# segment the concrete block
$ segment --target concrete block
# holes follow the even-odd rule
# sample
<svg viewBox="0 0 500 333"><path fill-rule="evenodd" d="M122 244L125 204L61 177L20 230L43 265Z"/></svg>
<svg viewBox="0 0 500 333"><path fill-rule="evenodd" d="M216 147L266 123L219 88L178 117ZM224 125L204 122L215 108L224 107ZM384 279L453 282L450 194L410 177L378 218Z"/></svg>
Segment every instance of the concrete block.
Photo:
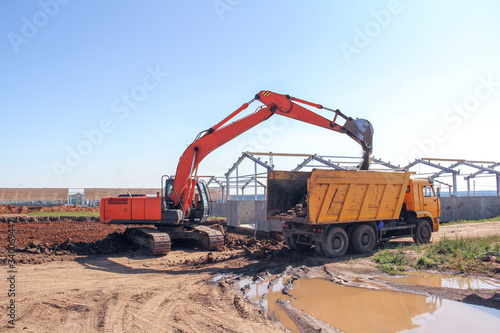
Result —
<svg viewBox="0 0 500 333"><path fill-rule="evenodd" d="M242 225L249 224L255 224L255 201L227 201L227 223L229 227L233 227L237 228Z"/></svg>
<svg viewBox="0 0 500 333"><path fill-rule="evenodd" d="M212 203L211 206L211 212L210 216L217 217L227 217L227 203Z"/></svg>

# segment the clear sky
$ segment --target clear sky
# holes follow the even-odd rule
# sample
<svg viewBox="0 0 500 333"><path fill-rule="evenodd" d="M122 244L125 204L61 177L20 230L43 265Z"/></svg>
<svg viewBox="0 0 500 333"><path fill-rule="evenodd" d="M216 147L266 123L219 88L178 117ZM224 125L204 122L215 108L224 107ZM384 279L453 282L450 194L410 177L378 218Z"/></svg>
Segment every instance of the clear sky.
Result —
<svg viewBox="0 0 500 333"><path fill-rule="evenodd" d="M218 122L263 89L290 95L342 110L345 114L370 120L375 128L374 156L403 165L417 157L434 157L500 161L500 150L497 146L500 120L500 1L256 1L244 0L168 1L80 1L56 0L22 1L0 1L0 61L1 143L0 187L158 187L161 174L174 174L179 157L199 132ZM361 155L360 147L346 136L287 119L273 119L251 130L215 151L201 163L199 174L221 176L243 151L265 151L330 155ZM292 167L283 162L278 168L286 169ZM256 102L247 111L255 110Z"/></svg>

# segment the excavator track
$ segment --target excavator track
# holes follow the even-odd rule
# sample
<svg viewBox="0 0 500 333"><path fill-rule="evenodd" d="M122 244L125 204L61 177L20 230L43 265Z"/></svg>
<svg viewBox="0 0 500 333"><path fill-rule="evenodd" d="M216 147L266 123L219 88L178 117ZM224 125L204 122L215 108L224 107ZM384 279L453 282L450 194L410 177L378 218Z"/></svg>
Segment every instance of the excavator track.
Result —
<svg viewBox="0 0 500 333"><path fill-rule="evenodd" d="M127 239L147 250L149 254L154 255L167 255L169 252L171 247L171 243L169 234L150 227L138 227L136 228L129 228L125 231Z"/></svg>
<svg viewBox="0 0 500 333"><path fill-rule="evenodd" d="M210 228L206 226L199 225L194 227L193 226L194 231L199 234L199 240L204 248L208 250L221 250L224 246L224 235L219 231Z"/></svg>

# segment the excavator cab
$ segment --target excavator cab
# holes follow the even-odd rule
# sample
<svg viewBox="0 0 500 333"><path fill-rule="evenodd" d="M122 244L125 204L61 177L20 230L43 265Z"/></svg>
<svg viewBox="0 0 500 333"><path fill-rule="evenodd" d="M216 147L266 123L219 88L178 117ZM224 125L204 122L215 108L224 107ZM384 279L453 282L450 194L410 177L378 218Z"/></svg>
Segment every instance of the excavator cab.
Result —
<svg viewBox="0 0 500 333"><path fill-rule="evenodd" d="M192 223L204 223L207 219L210 214L210 200L208 188L206 184L203 180L197 179L195 188L194 189L193 199L189 206L189 210L186 216L186 220ZM174 208L169 206L167 202L167 198L172 197L172 191L174 191L174 177L170 177L165 180L164 195L164 200L166 203L164 209L170 209ZM176 193L173 194L175 197Z"/></svg>
<svg viewBox="0 0 500 333"><path fill-rule="evenodd" d="M207 219L210 214L210 209L209 194L208 189L206 183L202 180L198 179L196 185L189 215L189 221L192 223L204 223Z"/></svg>

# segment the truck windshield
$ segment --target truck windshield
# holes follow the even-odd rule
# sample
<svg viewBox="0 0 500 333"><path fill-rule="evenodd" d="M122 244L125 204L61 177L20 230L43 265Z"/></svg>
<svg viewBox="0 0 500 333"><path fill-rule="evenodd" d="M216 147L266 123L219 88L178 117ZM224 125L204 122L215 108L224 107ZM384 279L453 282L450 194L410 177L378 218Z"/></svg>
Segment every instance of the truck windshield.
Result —
<svg viewBox="0 0 500 333"><path fill-rule="evenodd" d="M425 186L423 187L424 193L424 197L432 197L436 196L434 194L433 188L430 186Z"/></svg>

